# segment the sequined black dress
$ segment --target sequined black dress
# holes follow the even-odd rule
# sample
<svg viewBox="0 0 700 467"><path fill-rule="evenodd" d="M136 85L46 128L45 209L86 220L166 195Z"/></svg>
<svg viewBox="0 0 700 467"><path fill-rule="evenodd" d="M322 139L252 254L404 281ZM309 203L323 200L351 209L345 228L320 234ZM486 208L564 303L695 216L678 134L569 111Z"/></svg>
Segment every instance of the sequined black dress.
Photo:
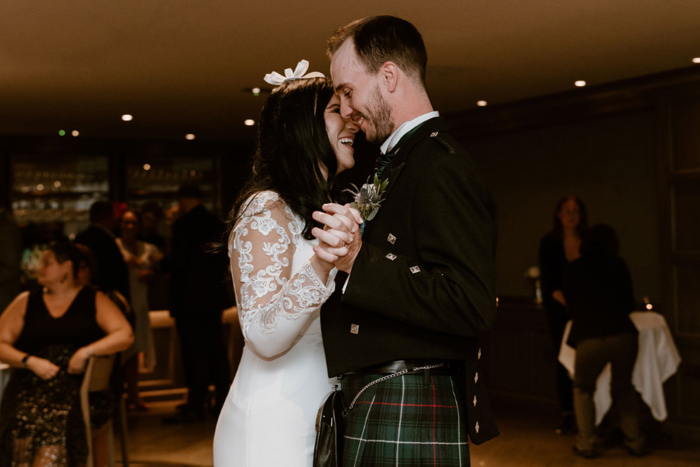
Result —
<svg viewBox="0 0 700 467"><path fill-rule="evenodd" d="M44 457L41 466L84 466L88 453L81 412L79 392L83 375L69 375L66 370L70 359L76 350L103 337L104 333L96 322L95 290L85 286L77 295L67 311L59 318L52 317L46 308L41 291L30 293L22 332L15 345L17 349L34 356L47 359L62 368L52 380L44 381L29 370L15 369L5 390L0 410L0 467L34 465L35 458Z"/></svg>

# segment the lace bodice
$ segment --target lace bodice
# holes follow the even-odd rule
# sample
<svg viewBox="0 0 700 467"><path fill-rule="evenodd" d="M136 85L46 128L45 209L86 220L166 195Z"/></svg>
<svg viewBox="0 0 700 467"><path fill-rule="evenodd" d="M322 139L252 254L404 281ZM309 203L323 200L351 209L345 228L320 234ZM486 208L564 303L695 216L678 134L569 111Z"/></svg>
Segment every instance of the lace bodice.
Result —
<svg viewBox="0 0 700 467"><path fill-rule="evenodd" d="M289 207L280 199L277 193L266 191L255 195L243 206L244 210L231 233L229 240L229 252L231 271L234 282L241 326L247 345L251 345L256 352L266 357L274 357L290 348L304 327L309 316L323 304L334 291L335 270L330 274L326 284L320 280L310 263L312 242L303 238L304 221L293 213Z"/></svg>

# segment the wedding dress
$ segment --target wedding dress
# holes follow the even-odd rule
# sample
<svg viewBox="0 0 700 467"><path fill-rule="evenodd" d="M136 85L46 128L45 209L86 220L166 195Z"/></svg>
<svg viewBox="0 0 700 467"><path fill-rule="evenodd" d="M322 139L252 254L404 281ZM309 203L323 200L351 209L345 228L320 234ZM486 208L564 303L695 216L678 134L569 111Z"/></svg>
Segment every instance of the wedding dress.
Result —
<svg viewBox="0 0 700 467"><path fill-rule="evenodd" d="M251 197L229 238L229 252L241 326L245 343L240 366L218 420L214 442L214 467L310 467L312 462L315 437L315 420L319 408L335 381L327 376L320 324L320 307L334 291L335 268L325 284L318 278L309 261L313 254L313 245L318 242L303 239L304 221L293 213L274 192L266 191Z"/></svg>

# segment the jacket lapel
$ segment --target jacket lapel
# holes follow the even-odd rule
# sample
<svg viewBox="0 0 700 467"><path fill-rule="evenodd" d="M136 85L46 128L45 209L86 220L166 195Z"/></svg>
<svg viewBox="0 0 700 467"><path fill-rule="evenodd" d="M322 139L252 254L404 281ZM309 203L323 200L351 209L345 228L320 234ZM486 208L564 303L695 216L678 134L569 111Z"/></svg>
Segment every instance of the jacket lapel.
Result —
<svg viewBox="0 0 700 467"><path fill-rule="evenodd" d="M385 202L389 199L389 196L399 177L406 163L411 151L416 144L422 140L428 137L434 132L447 131L448 127L446 121L441 117L436 117L425 122L404 141L399 142L397 151L388 169L384 171L381 179L389 181L384 194ZM370 235L373 226L376 222L376 216L365 228L364 236ZM380 207L377 217L382 215L382 208Z"/></svg>

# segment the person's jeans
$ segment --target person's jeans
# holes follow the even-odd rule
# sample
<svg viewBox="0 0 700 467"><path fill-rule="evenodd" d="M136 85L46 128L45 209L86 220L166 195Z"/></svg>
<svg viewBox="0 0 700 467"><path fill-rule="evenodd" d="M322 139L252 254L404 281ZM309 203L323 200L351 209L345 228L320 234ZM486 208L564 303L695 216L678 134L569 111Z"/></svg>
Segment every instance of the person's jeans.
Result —
<svg viewBox="0 0 700 467"><path fill-rule="evenodd" d="M635 451L641 450L646 442L640 428L638 398L632 383L632 373L638 353L638 336L634 334L618 334L601 338L586 339L577 343L574 382L574 407L578 430L576 445L579 450L590 450L595 448L596 435L595 424L595 409L593 397L596 387L596 380L608 362L612 364L612 373L611 390L613 399L619 412L620 426L625 436L625 445Z"/></svg>

